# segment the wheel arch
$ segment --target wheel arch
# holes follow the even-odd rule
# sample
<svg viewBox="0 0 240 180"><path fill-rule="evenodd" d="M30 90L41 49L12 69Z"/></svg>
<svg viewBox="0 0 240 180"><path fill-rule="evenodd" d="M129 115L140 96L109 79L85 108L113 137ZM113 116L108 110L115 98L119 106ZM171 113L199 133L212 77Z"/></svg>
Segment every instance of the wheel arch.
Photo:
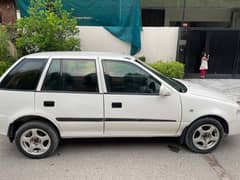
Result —
<svg viewBox="0 0 240 180"><path fill-rule="evenodd" d="M45 123L53 127L57 133L60 138L60 133L59 129L56 124L53 123L53 122L46 118L42 116L36 115L26 115L28 116L24 116L20 117L12 122L9 126L8 129L8 134L7 134L9 138L10 142L14 142L13 141L15 137L15 134L19 127L27 122L36 121L40 121Z"/></svg>
<svg viewBox="0 0 240 180"><path fill-rule="evenodd" d="M213 118L217 120L219 122L220 122L223 127L224 131L225 134L229 134L229 126L226 120L220 116L216 115L206 115L199 117L191 122L188 126L186 126L182 132L182 134L180 138L180 141L182 145L184 142L185 137L187 130L192 124L201 119L206 118Z"/></svg>

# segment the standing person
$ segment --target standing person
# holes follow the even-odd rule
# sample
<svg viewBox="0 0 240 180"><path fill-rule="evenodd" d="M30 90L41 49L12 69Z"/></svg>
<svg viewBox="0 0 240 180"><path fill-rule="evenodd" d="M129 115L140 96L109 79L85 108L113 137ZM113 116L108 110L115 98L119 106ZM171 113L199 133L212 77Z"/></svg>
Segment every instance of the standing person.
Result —
<svg viewBox="0 0 240 180"><path fill-rule="evenodd" d="M206 73L208 69L208 65L209 57L210 55L205 52L204 52L202 57L201 60L201 64L199 70L200 68L200 78L205 78Z"/></svg>

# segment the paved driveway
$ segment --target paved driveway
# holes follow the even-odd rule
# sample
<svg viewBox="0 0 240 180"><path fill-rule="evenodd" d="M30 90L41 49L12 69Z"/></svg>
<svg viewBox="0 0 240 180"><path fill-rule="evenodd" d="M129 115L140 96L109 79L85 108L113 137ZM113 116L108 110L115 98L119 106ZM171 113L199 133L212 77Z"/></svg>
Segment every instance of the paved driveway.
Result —
<svg viewBox="0 0 240 180"><path fill-rule="evenodd" d="M195 154L190 152L183 146L179 146L176 139L157 138L149 139L114 139L66 140L62 142L56 154L50 158L39 160L31 160L18 153L14 145L9 143L7 138L0 136L0 180L43 180L47 179L52 180L82 180L86 179L93 180L117 179L126 180L150 180L154 179L159 180L176 180L181 179L188 180L227 180L231 179L236 180L240 180L240 136L228 137L214 153L206 155ZM240 92L234 90L240 87L240 81L224 80L190 80L217 89L219 89L236 100ZM230 89L230 84L234 88Z"/></svg>

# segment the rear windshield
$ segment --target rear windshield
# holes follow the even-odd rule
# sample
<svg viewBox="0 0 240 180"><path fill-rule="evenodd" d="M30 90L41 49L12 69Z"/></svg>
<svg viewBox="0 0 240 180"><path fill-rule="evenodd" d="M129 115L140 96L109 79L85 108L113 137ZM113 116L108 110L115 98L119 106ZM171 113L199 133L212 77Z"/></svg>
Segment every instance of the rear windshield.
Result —
<svg viewBox="0 0 240 180"><path fill-rule="evenodd" d="M41 74L46 64L47 60L48 59L24 59L13 68L1 82L0 85L1 90L2 89L15 90L26 90L31 91L36 90Z"/></svg>

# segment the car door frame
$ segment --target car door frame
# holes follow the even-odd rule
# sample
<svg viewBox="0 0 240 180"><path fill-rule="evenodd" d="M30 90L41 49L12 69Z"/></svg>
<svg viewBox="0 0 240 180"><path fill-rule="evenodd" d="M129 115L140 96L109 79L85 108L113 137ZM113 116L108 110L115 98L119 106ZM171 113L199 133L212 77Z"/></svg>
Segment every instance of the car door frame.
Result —
<svg viewBox="0 0 240 180"><path fill-rule="evenodd" d="M59 128L60 133L62 138L68 138L89 137L99 137L103 136L104 122L104 103L102 99L102 108L103 112L102 113L102 117L99 118L102 125L101 132L102 133L96 134L98 133L93 134L85 132L82 133L81 130L88 129L90 129L94 127L94 123L93 125L90 125L94 122L87 121L79 122L79 123L78 127L83 126L81 127L83 128L79 129L79 133L73 133L72 134L71 129L77 123L72 122L67 124L67 122L65 123L58 121L57 121L56 117L42 111L36 112L36 113L52 120ZM98 57L94 57L82 56L80 55L75 57L68 57L50 56L43 71L41 76L37 87L35 96L39 93L43 93L42 88L48 71L50 67L53 60L56 59L74 59L78 60L85 59L94 60L95 62L96 71L98 87L98 94L103 96L103 87L100 79L101 75L99 71L100 70L98 61ZM92 93L86 92L72 92L56 91L52 91L52 93L58 93L79 94L90 94ZM37 111L37 106L35 101L35 111Z"/></svg>
<svg viewBox="0 0 240 180"><path fill-rule="evenodd" d="M173 133L165 136L178 136L178 131L180 127L182 119L182 113L181 98L178 91L172 87L167 83L152 72L143 66L139 64L133 59L124 58L114 57L108 57L104 56L106 57L99 57L99 62L98 60L99 66L99 70L101 74L101 79L103 87L103 91L104 95L109 94L109 93L107 90L104 74L103 61L106 60L114 60L126 62L131 63L143 70L150 75L159 82L161 83L161 86L166 86L171 92L172 93L176 94L179 98L180 108L180 116L178 120L176 121L177 125L176 132ZM105 112L106 114L105 96L104 99L104 136L116 136L113 134L107 134L106 131L106 125L107 121ZM116 134L117 138L119 136L132 136L128 134L122 134L118 135ZM162 136L159 134L154 135L152 134L148 136ZM145 137L149 135L144 134L143 135L139 135ZM149 96L153 96L151 95L149 94ZM133 96L135 95L133 94L132 94ZM134 134L133 136L135 136ZM160 94L159 95L160 97Z"/></svg>

